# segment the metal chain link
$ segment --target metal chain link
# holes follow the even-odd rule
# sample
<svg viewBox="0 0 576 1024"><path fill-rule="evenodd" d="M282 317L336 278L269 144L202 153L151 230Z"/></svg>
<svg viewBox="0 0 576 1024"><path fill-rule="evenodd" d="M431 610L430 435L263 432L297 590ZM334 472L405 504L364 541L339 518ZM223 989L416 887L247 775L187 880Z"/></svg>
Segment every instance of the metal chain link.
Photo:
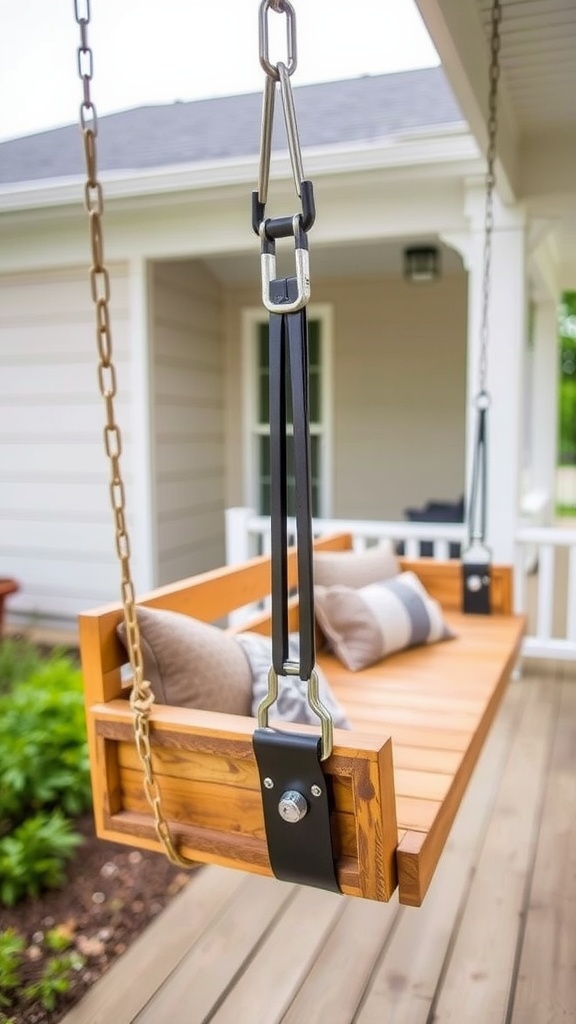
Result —
<svg viewBox="0 0 576 1024"><path fill-rule="evenodd" d="M117 393L116 373L113 356L110 304L111 293L110 276L104 257L102 216L104 208L103 188L97 174L97 144L98 124L96 108L91 98L91 84L93 76L93 54L88 41L88 26L90 22L90 0L74 0L75 18L80 30L80 45L77 51L78 72L82 82L83 94L79 117L83 140L86 169L84 193L85 207L88 214L92 264L89 273L91 294L95 312L99 389L105 405L104 447L110 470L109 491L115 529L115 545L121 573L121 594L126 632L126 639L133 678L130 703L134 716L134 730L136 749L144 771L143 787L154 816L155 830L169 860L177 866L189 868L198 865L180 854L176 848L162 810L161 792L154 774L150 741L150 713L154 700L150 684L144 677L140 632L136 615L135 593L131 570L131 550L126 518L125 487L121 470L122 438L115 416L115 400Z"/></svg>
<svg viewBox="0 0 576 1024"><path fill-rule="evenodd" d="M489 308L492 250L492 239L494 224L494 190L496 182L495 166L498 123L497 115L498 89L500 70L500 27L502 16L501 0L493 0L491 15L491 55L489 73L488 133L484 238L482 296L482 305L480 337L479 372L479 387L478 402L487 401L488 352L489 336Z"/></svg>

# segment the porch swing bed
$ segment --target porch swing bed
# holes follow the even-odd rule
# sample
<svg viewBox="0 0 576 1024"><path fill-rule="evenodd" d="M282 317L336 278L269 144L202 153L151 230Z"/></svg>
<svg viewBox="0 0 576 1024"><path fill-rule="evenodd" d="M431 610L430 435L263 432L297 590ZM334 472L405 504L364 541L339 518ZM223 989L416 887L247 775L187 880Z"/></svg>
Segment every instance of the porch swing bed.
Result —
<svg viewBox="0 0 576 1024"><path fill-rule="evenodd" d="M295 59L293 6L286 0L262 0L260 7L261 62L265 73L259 189L253 193L253 227L261 242L262 300L269 313L271 554L199 575L135 599L125 518L120 433L114 416L115 379L108 305L111 288L102 250L102 189L97 177L95 110L90 97L91 55L87 42L88 18L80 17L79 67L83 83L82 123L87 167L86 197L92 241L91 286L96 318L100 387L106 408L105 447L110 466L110 488L122 582L122 603L84 613L79 619L96 826L99 837L149 849L164 849L176 863L214 863L377 901L388 901L397 890L401 904L421 905L519 652L524 620L512 612L512 570L492 563L486 537L487 304L496 119L492 116L489 155L484 303L477 433L470 510L470 544L460 562L400 559L399 568L438 608L441 628L435 637L411 637L358 665L343 658L316 609L314 555L351 553L353 538L344 533L313 540L308 405L308 350L306 308L310 292L307 234L315 219L312 183L304 177L290 85ZM227 714L219 704L153 699L143 669L138 608L171 612L214 626L218 644L240 610L263 608L244 620L240 631L271 636L267 694L257 705L257 726L247 710ZM279 85L300 213L269 219L266 212L275 86ZM308 725L278 720L278 677L307 685ZM266 18L270 9L287 18L288 62L269 64ZM294 462L297 547L288 548L287 472L290 443ZM276 278L276 239L294 242L295 277ZM339 728L320 693L320 672L351 728ZM215 694L224 686L215 652L211 663ZM493 37L497 43L500 3L493 1ZM191 657L183 671L184 681L199 677ZM296 661L290 653L290 634L298 633L299 649ZM495 110L497 73L491 75L490 107ZM124 685L123 668L130 661L132 685ZM497 72L498 45L493 45L493 67Z"/></svg>
<svg viewBox="0 0 576 1024"><path fill-rule="evenodd" d="M415 647L392 655L362 671L351 672L328 650L320 649L316 660L349 718L352 730L335 729L333 751L322 767L332 790L331 829L338 885L344 894L387 902L397 887L400 903L420 906L517 658L523 631L523 618L512 613L512 575L510 567L492 565L491 616L463 614L461 568L453 561L400 559L401 570L415 572L431 597L440 602L446 622L456 635L449 642ZM254 718L163 705L155 703L149 719L152 761L165 812L179 849L189 858L271 876L263 813L261 785L253 747ZM133 715L121 673L127 654L117 634L124 612L119 603L80 615L80 630L97 832L101 837L148 849L162 849L142 784L142 771L135 748ZM138 601L138 605L180 613L207 622L219 623L232 613L270 596L270 558L262 555L239 565L224 567L154 591ZM350 534L337 534L315 541L315 551L347 551L353 543ZM241 629L268 635L272 625L267 611L244 622ZM297 576L296 551L288 552L289 584L294 587ZM290 629L298 629L298 606L294 600L289 609ZM283 731L314 732L314 727L281 723Z"/></svg>

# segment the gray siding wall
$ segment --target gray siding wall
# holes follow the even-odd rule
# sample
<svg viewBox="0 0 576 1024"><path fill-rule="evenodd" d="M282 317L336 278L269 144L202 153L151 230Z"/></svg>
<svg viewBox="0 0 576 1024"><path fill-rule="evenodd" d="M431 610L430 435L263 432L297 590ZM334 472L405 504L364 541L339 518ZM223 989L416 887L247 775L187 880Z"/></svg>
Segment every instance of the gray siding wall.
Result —
<svg viewBox="0 0 576 1024"><path fill-rule="evenodd" d="M157 583L162 584L223 564L225 557L224 528L224 488L225 466L224 426L224 375L222 305L219 284L199 261L157 263L152 270L152 395L154 443L154 466L157 536Z"/></svg>
<svg viewBox="0 0 576 1024"><path fill-rule="evenodd" d="M406 506L419 506L428 499L456 500L464 491L467 314L467 277L464 273L447 275L433 285L409 285L399 277L313 280L312 302L332 304L334 312L334 346L332 356L332 516L350 518L401 520ZM253 289L232 289L227 296L228 374L229 466L227 500L228 505L244 504L242 437L237 425L242 422L242 363L240 337L242 308L259 306L259 294Z"/></svg>
<svg viewBox="0 0 576 1024"><path fill-rule="evenodd" d="M108 469L103 450L102 431L105 416L98 389L95 331L86 271L75 269L0 277L0 533L0 575L17 577L23 590L10 601L11 617L22 626L72 626L79 611L117 598L120 590L108 493ZM112 268L112 314L114 329L114 349L119 385L127 378L127 282L124 267ZM120 423L127 423L129 414L128 387L120 388L116 409ZM123 467L130 483L129 432L124 434L127 454Z"/></svg>

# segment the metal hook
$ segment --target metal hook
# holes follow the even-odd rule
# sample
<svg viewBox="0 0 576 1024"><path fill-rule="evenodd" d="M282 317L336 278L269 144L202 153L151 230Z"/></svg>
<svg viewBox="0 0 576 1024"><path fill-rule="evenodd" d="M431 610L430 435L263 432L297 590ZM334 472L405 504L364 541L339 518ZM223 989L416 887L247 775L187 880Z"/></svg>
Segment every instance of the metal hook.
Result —
<svg viewBox="0 0 576 1024"><path fill-rule="evenodd" d="M259 11L259 57L261 65L269 77L275 81L279 80L278 66L273 65L269 58L269 41L267 12L271 8L277 13L285 13L287 18L286 27L287 49L287 71L290 76L296 70L297 62L296 19L295 11L289 0L262 0Z"/></svg>
<svg viewBox="0 0 576 1024"><path fill-rule="evenodd" d="M319 718L321 726L321 747L320 760L325 760L331 755L333 747L333 723L332 718L328 710L322 702L319 693L319 679L318 674L314 668L308 681L308 704ZM262 729L268 728L268 709L278 700L278 676L273 666L269 668L268 679L268 692L259 705L257 712L258 727ZM300 670L299 665L294 662L285 662L284 669L286 675L299 676Z"/></svg>

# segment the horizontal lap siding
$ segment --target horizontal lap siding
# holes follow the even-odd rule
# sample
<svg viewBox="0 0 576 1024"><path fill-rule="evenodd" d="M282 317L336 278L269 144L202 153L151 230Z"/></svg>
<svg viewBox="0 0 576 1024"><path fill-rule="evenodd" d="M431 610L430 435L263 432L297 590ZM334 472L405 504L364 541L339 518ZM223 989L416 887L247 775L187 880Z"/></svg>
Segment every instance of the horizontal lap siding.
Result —
<svg viewBox="0 0 576 1024"><path fill-rule="evenodd" d="M108 490L108 472L102 441L104 410L98 389L96 344L87 271L74 269L0 277L0 437L0 575L15 575L23 589L11 600L10 609L22 624L74 626L79 611L118 597L118 582ZM127 336L128 300L125 268L111 268L113 341L118 383L117 416L121 425L129 423L128 353ZM125 443L124 472L130 485L129 427L122 431Z"/></svg>
<svg viewBox="0 0 576 1024"><path fill-rule="evenodd" d="M153 281L153 385L158 566L158 583L162 584L224 563L224 391L223 342L220 289L217 282L200 263L189 261L155 265Z"/></svg>

